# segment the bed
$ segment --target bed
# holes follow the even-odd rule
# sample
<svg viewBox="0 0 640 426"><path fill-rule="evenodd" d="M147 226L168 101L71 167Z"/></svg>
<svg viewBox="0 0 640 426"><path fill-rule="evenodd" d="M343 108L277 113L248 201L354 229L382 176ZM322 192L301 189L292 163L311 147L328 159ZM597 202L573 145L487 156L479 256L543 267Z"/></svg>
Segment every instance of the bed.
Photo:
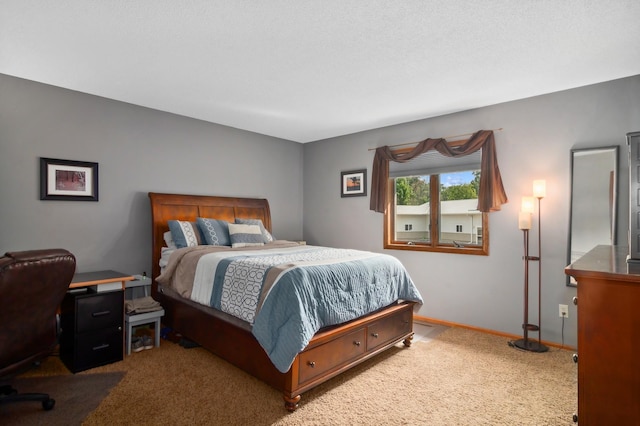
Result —
<svg viewBox="0 0 640 426"><path fill-rule="evenodd" d="M169 229L169 221L194 221L198 218L213 218L233 223L238 219L259 219L266 230L271 232L271 218L268 200L262 199L173 194L149 193L152 217L152 243L153 277L152 296L161 303L165 311L164 324L218 356L283 393L285 409L292 412L296 409L303 393L362 362L401 342L409 348L413 337L413 313L415 304L423 302L418 294L412 300L402 298L380 308L339 324L323 327L316 331L301 350L292 356L289 368L285 370L265 350L252 331L254 327L258 328L257 317L254 325L225 312L184 297L174 288L169 287L161 276L160 260L165 242L165 234ZM309 252L322 248L309 247L297 248L298 243L277 241L265 249L278 251L287 250ZM267 311L265 302L261 311ZM276 297L270 296L267 301Z"/></svg>

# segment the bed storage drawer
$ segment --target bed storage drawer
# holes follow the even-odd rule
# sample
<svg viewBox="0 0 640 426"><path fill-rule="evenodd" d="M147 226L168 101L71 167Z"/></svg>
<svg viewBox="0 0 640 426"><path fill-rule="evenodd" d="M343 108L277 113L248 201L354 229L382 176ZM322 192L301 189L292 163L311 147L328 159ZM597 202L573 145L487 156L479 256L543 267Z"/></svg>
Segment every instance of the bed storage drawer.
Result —
<svg viewBox="0 0 640 426"><path fill-rule="evenodd" d="M399 336L412 332L412 310L405 309L383 318L367 326L367 345L366 350L370 351L393 340L397 340Z"/></svg>
<svg viewBox="0 0 640 426"><path fill-rule="evenodd" d="M300 353L299 376L300 382L305 382L334 368L340 366L361 355L365 352L365 329L361 328L336 339L304 352Z"/></svg>

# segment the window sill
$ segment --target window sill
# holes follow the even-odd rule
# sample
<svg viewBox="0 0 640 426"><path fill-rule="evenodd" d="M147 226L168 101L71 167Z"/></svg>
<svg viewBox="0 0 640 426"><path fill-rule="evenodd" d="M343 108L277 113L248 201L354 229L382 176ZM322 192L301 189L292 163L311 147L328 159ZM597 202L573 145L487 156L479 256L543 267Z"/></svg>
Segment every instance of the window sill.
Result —
<svg viewBox="0 0 640 426"><path fill-rule="evenodd" d="M471 255L481 255L488 256L489 252L488 247L486 248L480 246L468 247L440 246L430 246L423 244L393 243L384 243L384 249L405 250L411 251L434 252Z"/></svg>

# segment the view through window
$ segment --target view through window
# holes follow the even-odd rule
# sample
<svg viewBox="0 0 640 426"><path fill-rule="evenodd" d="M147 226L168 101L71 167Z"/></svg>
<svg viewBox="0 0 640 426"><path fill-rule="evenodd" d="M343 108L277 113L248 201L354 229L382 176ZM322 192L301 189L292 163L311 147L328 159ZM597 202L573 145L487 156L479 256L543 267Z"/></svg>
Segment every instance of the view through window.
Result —
<svg viewBox="0 0 640 426"><path fill-rule="evenodd" d="M385 246L389 248L402 248L419 250L465 252L473 254L488 254L485 236L487 219L483 213L477 210L480 170L475 169L426 175L399 176L392 178L393 198L395 202L388 221L392 232L388 236Z"/></svg>

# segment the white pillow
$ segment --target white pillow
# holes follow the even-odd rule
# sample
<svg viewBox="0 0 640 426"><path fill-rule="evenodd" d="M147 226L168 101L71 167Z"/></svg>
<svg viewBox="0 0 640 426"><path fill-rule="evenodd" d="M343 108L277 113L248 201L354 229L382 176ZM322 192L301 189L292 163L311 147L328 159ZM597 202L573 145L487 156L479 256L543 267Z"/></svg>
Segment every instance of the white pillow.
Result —
<svg viewBox="0 0 640 426"><path fill-rule="evenodd" d="M177 248L175 243L173 240L171 233L171 231L166 231L163 235L164 240L165 242L165 246L171 249L173 249Z"/></svg>

